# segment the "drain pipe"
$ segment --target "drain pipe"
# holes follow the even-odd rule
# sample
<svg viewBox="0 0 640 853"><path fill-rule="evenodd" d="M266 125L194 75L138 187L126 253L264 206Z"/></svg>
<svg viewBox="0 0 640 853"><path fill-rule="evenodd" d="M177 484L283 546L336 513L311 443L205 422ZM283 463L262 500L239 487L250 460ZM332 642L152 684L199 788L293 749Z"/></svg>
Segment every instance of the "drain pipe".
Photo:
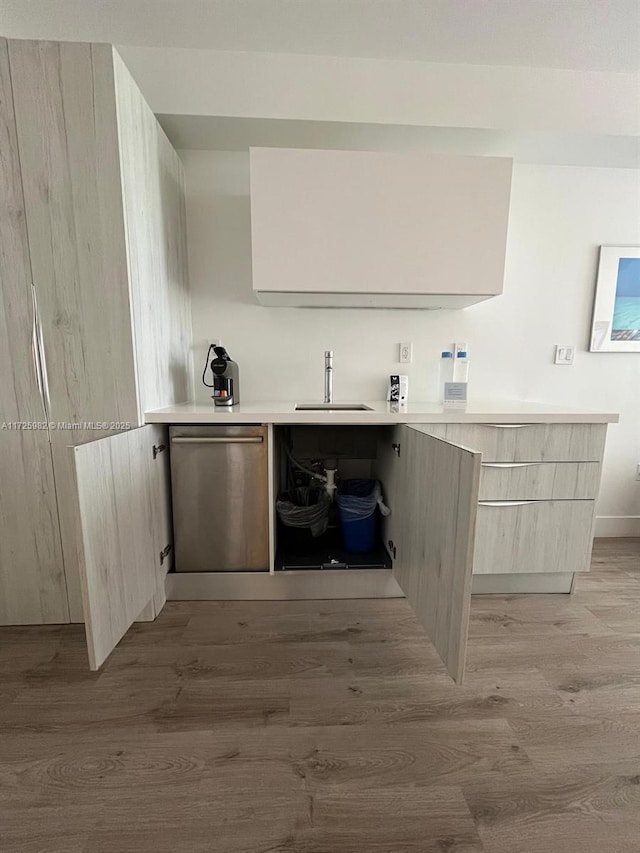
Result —
<svg viewBox="0 0 640 853"><path fill-rule="evenodd" d="M335 493L337 487L336 483L337 465L335 459L328 459L324 461L326 479L325 482L325 489L331 500L334 501Z"/></svg>
<svg viewBox="0 0 640 853"><path fill-rule="evenodd" d="M285 443L284 448L287 455L292 464L299 470L324 484L325 490L333 502L337 486L336 481L337 469L336 459L324 459L325 473L321 474L302 464L294 458L289 448Z"/></svg>

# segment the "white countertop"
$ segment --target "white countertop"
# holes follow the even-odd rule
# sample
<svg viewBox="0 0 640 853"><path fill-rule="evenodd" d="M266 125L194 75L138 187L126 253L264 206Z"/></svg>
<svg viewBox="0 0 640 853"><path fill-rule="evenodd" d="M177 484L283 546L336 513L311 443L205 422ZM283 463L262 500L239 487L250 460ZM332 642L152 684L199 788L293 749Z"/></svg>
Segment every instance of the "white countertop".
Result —
<svg viewBox="0 0 640 853"><path fill-rule="evenodd" d="M426 402L415 402L402 405L379 401L362 401L371 411L295 411L296 402L270 402L242 403L228 408L216 407L211 403L188 402L146 412L145 419L146 423L213 424L271 423L276 424L350 424L443 423L614 423L619 421L619 414L577 410L542 403L510 400L499 402L470 402L465 409L445 409L441 404Z"/></svg>

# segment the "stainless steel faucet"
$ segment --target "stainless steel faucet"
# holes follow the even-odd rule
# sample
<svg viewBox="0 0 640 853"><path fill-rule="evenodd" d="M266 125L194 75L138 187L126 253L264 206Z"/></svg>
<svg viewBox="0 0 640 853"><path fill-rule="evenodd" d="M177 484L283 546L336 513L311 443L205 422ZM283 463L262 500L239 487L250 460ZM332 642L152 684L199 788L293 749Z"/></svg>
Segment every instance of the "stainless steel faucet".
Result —
<svg viewBox="0 0 640 853"><path fill-rule="evenodd" d="M324 377L324 403L333 403L333 351L325 351L324 358L325 356Z"/></svg>

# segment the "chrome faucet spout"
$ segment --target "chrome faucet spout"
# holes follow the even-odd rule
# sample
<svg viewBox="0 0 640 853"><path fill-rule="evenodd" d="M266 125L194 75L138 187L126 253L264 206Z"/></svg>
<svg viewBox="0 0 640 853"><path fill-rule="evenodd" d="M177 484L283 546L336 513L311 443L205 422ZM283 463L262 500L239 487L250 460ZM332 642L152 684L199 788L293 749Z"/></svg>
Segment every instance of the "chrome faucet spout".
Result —
<svg viewBox="0 0 640 853"><path fill-rule="evenodd" d="M324 403L333 403L333 351L325 351L324 380Z"/></svg>

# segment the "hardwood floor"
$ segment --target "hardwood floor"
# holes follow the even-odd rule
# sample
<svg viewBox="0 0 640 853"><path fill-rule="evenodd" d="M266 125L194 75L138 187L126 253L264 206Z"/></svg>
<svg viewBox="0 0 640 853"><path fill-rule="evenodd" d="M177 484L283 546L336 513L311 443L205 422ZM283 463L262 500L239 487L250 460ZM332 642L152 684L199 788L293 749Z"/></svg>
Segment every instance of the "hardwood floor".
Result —
<svg viewBox="0 0 640 853"><path fill-rule="evenodd" d="M154 623L138 624L128 632L101 672L89 673L81 627L0 628L0 849L5 853L397 853L636 853L640 850L640 540L600 540L595 545L592 574L579 579L574 596L484 596L473 598L466 679L462 687L455 686L403 600L307 602L172 602Z"/></svg>

